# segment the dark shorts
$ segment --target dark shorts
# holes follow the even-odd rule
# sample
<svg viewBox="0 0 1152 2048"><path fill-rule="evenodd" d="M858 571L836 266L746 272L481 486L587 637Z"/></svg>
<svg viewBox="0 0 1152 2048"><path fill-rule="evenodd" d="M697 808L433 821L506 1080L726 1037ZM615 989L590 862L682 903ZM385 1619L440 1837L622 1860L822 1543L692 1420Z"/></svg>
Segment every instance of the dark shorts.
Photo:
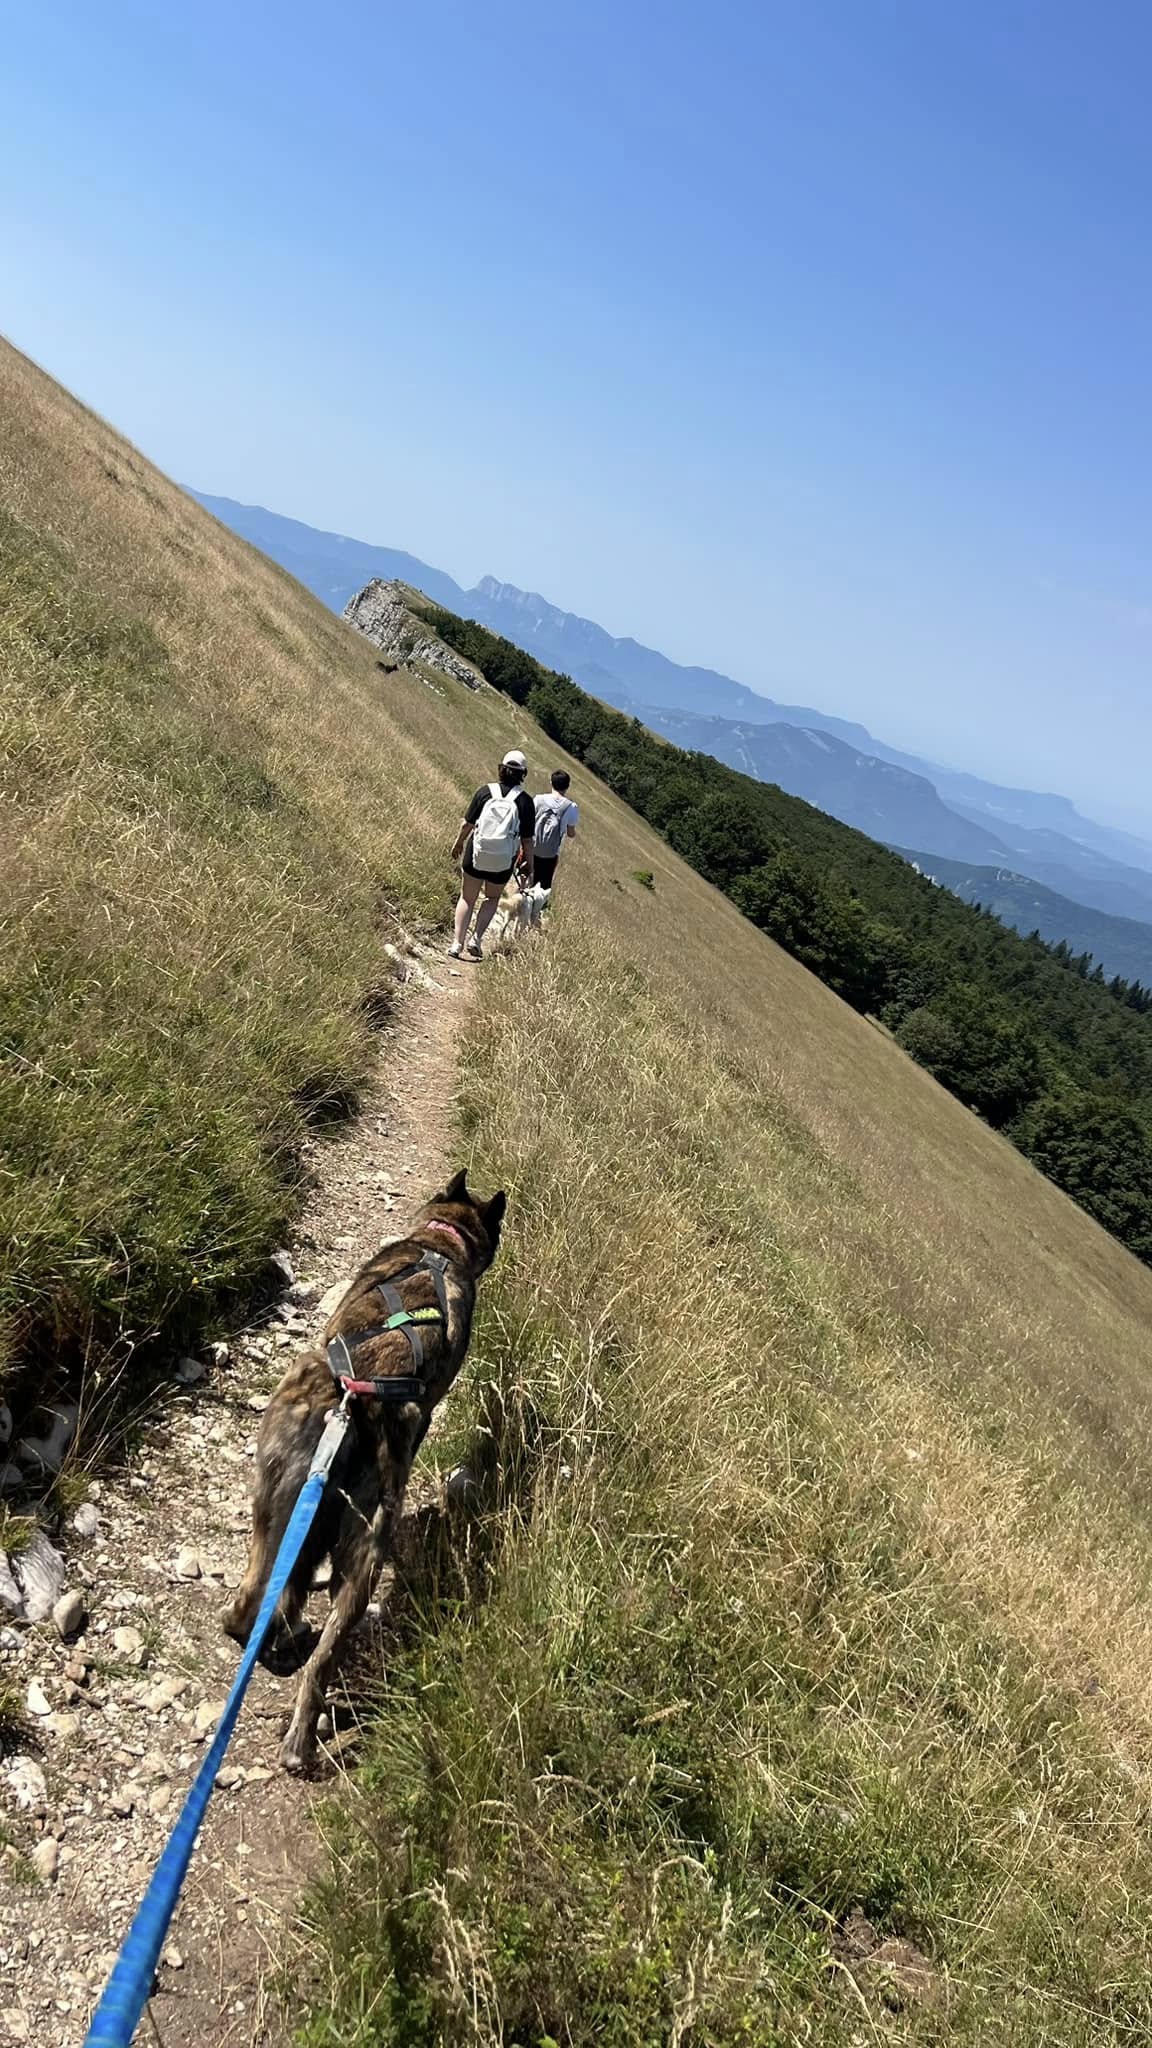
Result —
<svg viewBox="0 0 1152 2048"><path fill-rule="evenodd" d="M506 870L494 872L477 870L472 864L470 850L465 853L461 863L461 870L463 874L486 883L494 884L498 883L503 887L511 878L514 869L510 865Z"/></svg>
<svg viewBox="0 0 1152 2048"><path fill-rule="evenodd" d="M545 890L551 890L559 856L546 857L538 855L534 855L533 868L535 881Z"/></svg>

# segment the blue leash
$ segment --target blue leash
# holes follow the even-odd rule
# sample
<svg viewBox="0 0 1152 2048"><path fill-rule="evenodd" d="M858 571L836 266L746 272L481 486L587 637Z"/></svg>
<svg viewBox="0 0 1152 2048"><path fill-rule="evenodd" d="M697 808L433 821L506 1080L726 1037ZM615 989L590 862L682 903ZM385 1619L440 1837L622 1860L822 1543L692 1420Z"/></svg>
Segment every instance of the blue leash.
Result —
<svg viewBox="0 0 1152 2048"><path fill-rule="evenodd" d="M280 1545L266 1591L210 1747L195 1778L135 1916L85 2038L85 2048L128 2048L152 1988L157 1963L195 1847L196 1839L249 1682L273 1614L318 1509L335 1458L350 1424L345 1403L330 1415Z"/></svg>

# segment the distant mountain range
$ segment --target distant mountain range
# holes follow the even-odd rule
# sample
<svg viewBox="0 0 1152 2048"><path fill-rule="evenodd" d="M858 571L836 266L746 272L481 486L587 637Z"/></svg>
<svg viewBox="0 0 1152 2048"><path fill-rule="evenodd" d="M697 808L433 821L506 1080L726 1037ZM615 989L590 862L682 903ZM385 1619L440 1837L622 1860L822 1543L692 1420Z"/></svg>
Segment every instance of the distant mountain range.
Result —
<svg viewBox="0 0 1152 2048"><path fill-rule="evenodd" d="M1025 934L1035 931L1052 944L1064 939L1076 954L1090 953L1110 978L1116 975L1152 988L1152 924L1092 911L1010 869L978 866L932 854L893 848L920 871L968 902L989 909L1002 922Z"/></svg>
<svg viewBox="0 0 1152 2048"><path fill-rule="evenodd" d="M682 665L630 638L615 638L598 625L489 575L471 589L405 551L377 547L224 498L194 492L200 503L339 611L373 576L410 583L455 612L477 620L682 746L709 753L759 779L770 781L891 846L921 848L942 866L952 862L1037 883L1043 893L1112 918L1152 922L1152 843L1085 818L1063 795L1000 786L905 753L874 737L865 727L807 706L775 701L716 671ZM1111 934L1109 959L1124 948L1119 934ZM1063 925L1055 934L1084 949Z"/></svg>

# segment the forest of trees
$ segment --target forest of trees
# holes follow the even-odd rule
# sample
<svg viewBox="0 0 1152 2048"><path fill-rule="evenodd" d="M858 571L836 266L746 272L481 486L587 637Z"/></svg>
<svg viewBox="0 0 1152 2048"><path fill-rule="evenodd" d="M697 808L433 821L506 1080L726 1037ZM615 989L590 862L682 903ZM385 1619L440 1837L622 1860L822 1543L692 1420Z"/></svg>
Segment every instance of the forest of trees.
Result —
<svg viewBox="0 0 1152 2048"><path fill-rule="evenodd" d="M1141 984L1106 979L1089 958L1020 934L931 882L876 842L774 786L757 782L703 754L679 750L478 624L431 608L433 628L654 827L699 873L727 893L741 911L858 1010L876 1016L940 1082L1007 1136L1046 1174L1144 1260L1152 1264L1152 1000Z"/></svg>

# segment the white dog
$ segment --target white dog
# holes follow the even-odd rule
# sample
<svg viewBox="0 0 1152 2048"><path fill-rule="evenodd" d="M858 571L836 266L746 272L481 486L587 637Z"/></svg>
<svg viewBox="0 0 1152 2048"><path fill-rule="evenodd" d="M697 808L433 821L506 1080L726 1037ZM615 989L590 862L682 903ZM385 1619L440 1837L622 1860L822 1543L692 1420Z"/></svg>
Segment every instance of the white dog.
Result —
<svg viewBox="0 0 1152 2048"><path fill-rule="evenodd" d="M501 901L499 910L491 928L493 940L503 946L527 931L538 928L549 903L551 892L536 884L525 890L514 876L507 886Z"/></svg>

